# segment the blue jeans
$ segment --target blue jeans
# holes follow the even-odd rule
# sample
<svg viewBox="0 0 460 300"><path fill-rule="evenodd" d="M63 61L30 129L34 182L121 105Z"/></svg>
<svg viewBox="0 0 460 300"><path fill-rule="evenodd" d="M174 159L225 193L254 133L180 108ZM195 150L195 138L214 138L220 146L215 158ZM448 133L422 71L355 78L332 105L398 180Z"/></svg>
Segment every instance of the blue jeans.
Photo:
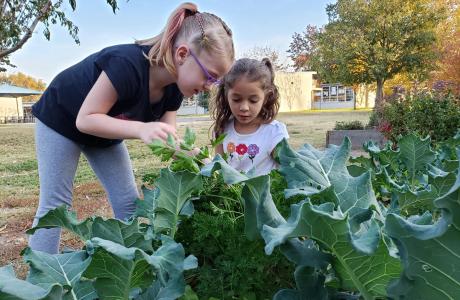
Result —
<svg viewBox="0 0 460 300"><path fill-rule="evenodd" d="M136 185L130 158L125 144L121 143L107 148L88 147L77 143L61 135L41 122L37 119L35 127L36 157L37 155L40 190L39 203L33 224L34 227L40 218L49 211L64 204L70 207L72 203L73 182L81 152L85 155L96 175L102 184L108 196L115 218L123 220L130 217L135 212L135 200L139 195ZM29 246L33 249L53 254L58 253L61 230L57 228L37 230L29 239Z"/></svg>

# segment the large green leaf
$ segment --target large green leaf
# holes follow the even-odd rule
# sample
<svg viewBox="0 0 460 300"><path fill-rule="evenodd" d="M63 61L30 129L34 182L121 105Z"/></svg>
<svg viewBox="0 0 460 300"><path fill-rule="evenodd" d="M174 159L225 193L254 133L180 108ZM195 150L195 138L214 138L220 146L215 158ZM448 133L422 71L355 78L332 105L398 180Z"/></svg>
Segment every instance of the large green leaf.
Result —
<svg viewBox="0 0 460 300"><path fill-rule="evenodd" d="M266 224L270 226L277 226L286 222L277 209L273 201L270 191L270 176L265 175L247 181L242 191L242 198L244 199L245 229L246 236L251 240L258 238L263 225Z"/></svg>
<svg viewBox="0 0 460 300"><path fill-rule="evenodd" d="M297 205L293 205L291 209L291 215L287 223L275 228L264 225L262 234L267 244L266 249L267 253L271 253L274 247L283 243L290 238L299 237L308 237L316 241L323 251L327 251L333 255L332 264L341 282L341 288L351 291L359 291L364 299L372 299L376 297L384 297L386 293L385 288L390 280L398 277L401 271L398 259L390 256L389 251L378 231L378 223L373 219L368 226L366 218L362 218L363 210L355 215L358 220L351 221L339 210L334 210L333 203L327 203L317 206L307 201ZM374 251L368 254L362 253L365 251ZM361 227L357 226L360 221L362 221ZM371 218L367 214L367 219Z"/></svg>
<svg viewBox="0 0 460 300"><path fill-rule="evenodd" d="M62 299L63 290L62 286L56 283L52 285L45 289L45 288L38 286L26 281L16 278L12 265L8 265L6 266L0 267L0 299L9 300L58 300Z"/></svg>
<svg viewBox="0 0 460 300"><path fill-rule="evenodd" d="M80 281L82 274L91 262L91 258L86 251L78 251L52 255L41 251L34 251L27 247L22 253L25 261L30 265L30 271L26 280L31 283L42 287L48 289L57 283L61 285L67 290L63 295L63 299L94 299L98 297L90 284Z"/></svg>
<svg viewBox="0 0 460 300"><path fill-rule="evenodd" d="M94 285L101 299L126 299L139 293L140 289L146 289L153 285L168 296L167 299L174 299L182 295L185 289L185 283L183 277L183 271L192 268L196 267L196 259L192 255L184 259L184 251L182 246L167 238L163 239L163 245L151 255L149 255L140 249L132 247L128 248L115 243L97 238L93 238L86 246L94 251L92 262L86 270L84 274L85 277L95 280Z"/></svg>
<svg viewBox="0 0 460 300"><path fill-rule="evenodd" d="M426 184L426 179L424 175L436 158L435 152L431 150L429 137L422 139L414 134L410 134L399 139L398 144L399 148L393 151L391 144L387 144L382 150L376 145L371 143L365 144L365 149L370 155L377 165L377 169L383 169L386 175L387 182L397 189L405 188L414 191L418 190Z"/></svg>
<svg viewBox="0 0 460 300"><path fill-rule="evenodd" d="M157 200L159 196L159 189L157 188L150 189L144 186L142 186L142 188L143 200L137 199L136 202L136 216L141 217L148 218L153 225L153 221L154 211L155 209L157 204Z"/></svg>
<svg viewBox="0 0 460 300"><path fill-rule="evenodd" d="M430 138L421 139L414 134L410 134L403 137L398 141L398 143L400 150L400 157L401 161L405 164L409 173L409 180L412 184L412 187L415 183L416 177L418 171L425 170L426 166L431 163L435 160L435 153L431 150L430 143Z"/></svg>
<svg viewBox="0 0 460 300"><path fill-rule="evenodd" d="M78 221L74 212L67 210L66 206L61 206L52 210L51 210L41 218L39 220L38 224L33 228L28 230L27 233L33 234L37 229L42 228L62 227L77 235L84 240L87 240L96 237L112 241L128 247L137 247L147 251L153 251L151 243L151 240L145 238L139 227L138 219L134 219L128 222L115 219L107 219L100 217L90 217L83 221Z"/></svg>
<svg viewBox="0 0 460 300"><path fill-rule="evenodd" d="M441 196L446 194L452 187L455 183L456 179L455 173L453 172L446 172L439 170L436 171L438 172L433 172L434 167L432 166L430 167L429 176L429 183L435 192L436 193L436 197L435 198L441 197ZM458 166L458 161L457 164Z"/></svg>
<svg viewBox="0 0 460 300"><path fill-rule="evenodd" d="M399 156L400 152L399 149L395 150L392 149L392 142L387 142L382 150L374 141L369 141L363 145L364 150L368 152L372 159L380 165L384 166L385 165L389 167L392 172L394 172L399 169Z"/></svg>
<svg viewBox="0 0 460 300"><path fill-rule="evenodd" d="M229 184L233 184L243 182L251 178L251 174L244 174L238 171L231 166L230 166L218 153L211 163L207 165L202 168L200 174L207 177L211 177L214 172L219 170L223 178L225 183Z"/></svg>
<svg viewBox="0 0 460 300"><path fill-rule="evenodd" d="M421 214L427 210L432 211L434 207L434 200L437 196L435 195L437 194L435 190L427 189L419 191L412 191L409 189L405 189L403 190L396 190L392 192L392 200L398 203L400 214L408 216L413 215Z"/></svg>
<svg viewBox="0 0 460 300"><path fill-rule="evenodd" d="M141 249L145 251L153 251L152 245L152 241L149 239L145 239L144 235L141 231L139 227L139 220L135 219L129 222L125 222L115 219L104 219L100 217L95 217L92 227L92 238L96 238L95 237L107 240L117 243L126 247L136 247Z"/></svg>
<svg viewBox="0 0 460 300"><path fill-rule="evenodd" d="M176 231L179 220L179 216L184 205L190 198L192 192L202 189L202 180L200 176L187 171L178 172L174 173L168 169L162 169L159 178L156 182L157 187L160 191L156 204L154 220L154 228L156 232L160 232L167 231L172 238Z"/></svg>
<svg viewBox="0 0 460 300"><path fill-rule="evenodd" d="M443 196L435 200L435 204L442 212L442 217L434 224L421 224L414 220L407 220L396 214L388 214L385 224L385 229L389 236L394 239L399 250L404 269L400 279L394 282L388 289L389 295L395 298L418 299L459 299L460 293L460 175L457 175L457 180L450 190ZM460 154L460 147L456 152Z"/></svg>
<svg viewBox="0 0 460 300"><path fill-rule="evenodd" d="M349 211L352 215L355 209L367 209L372 206L379 212L380 210L372 188L370 171L356 177L350 175L346 166L351 150L350 140L346 137L340 147L333 146L323 151L317 150L310 145L306 145L297 152L291 149L285 140L281 144L278 153L281 166L280 171L286 178L288 185L287 196L300 195L312 196L332 187L332 188L341 210L345 213Z"/></svg>
<svg viewBox="0 0 460 300"><path fill-rule="evenodd" d="M83 221L78 221L77 217L75 212L68 209L66 205L63 205L59 207L49 211L42 217L39 220L36 226L26 231L27 234L33 234L37 230L41 228L51 228L56 227L65 228L74 233L84 240L91 239L91 227L95 217L90 217Z"/></svg>
<svg viewBox="0 0 460 300"><path fill-rule="evenodd" d="M304 266L296 267L296 270L294 274L296 283L297 290L288 289L280 290L274 295L273 300L311 299L320 300L325 299L323 300L329 299L327 290L324 286L325 276L317 272L316 272L314 268Z"/></svg>
<svg viewBox="0 0 460 300"><path fill-rule="evenodd" d="M277 155L280 162L280 173L282 173L288 183L288 189L286 193L288 197L298 194L302 194L308 196L314 194L331 186L331 183L327 175L327 170L325 170L320 162L323 153L313 148L304 149L302 153L294 151L288 144L286 140L284 140L277 145ZM305 147L309 147L307 144Z"/></svg>
<svg viewBox="0 0 460 300"><path fill-rule="evenodd" d="M92 262L84 272L84 276L94 280L94 286L100 299L128 299L133 290L141 288L146 288L152 284L155 278L153 269L142 256L138 259L135 255L136 251L142 251L135 248L127 248L110 241L102 240L94 238L91 244L98 247L94 250Z"/></svg>
<svg viewBox="0 0 460 300"><path fill-rule="evenodd" d="M153 286L148 289L136 299L140 300L161 299L176 299L183 295L185 291L185 282L182 273L185 270L193 269L197 267L197 259L193 256L189 256L184 259L184 251L183 247L167 237L163 237L164 245L156 251L154 255L150 256L148 260L150 264L154 266L158 271L157 275L158 279Z"/></svg>
<svg viewBox="0 0 460 300"><path fill-rule="evenodd" d="M246 181L242 193L245 205L245 232L247 237L252 240L258 238L264 225L275 227L287 222L278 211L273 201L270 191L270 177L267 175L254 178ZM309 266L319 268L325 268L329 263L330 257L327 253L319 252L311 240L302 240L294 238L287 241L280 248L282 253L292 262L300 266Z"/></svg>

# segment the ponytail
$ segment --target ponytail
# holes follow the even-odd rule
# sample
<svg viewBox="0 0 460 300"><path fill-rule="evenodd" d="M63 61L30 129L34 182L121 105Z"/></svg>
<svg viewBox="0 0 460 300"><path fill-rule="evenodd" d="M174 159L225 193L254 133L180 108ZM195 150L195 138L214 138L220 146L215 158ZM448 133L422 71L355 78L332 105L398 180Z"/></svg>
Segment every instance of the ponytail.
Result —
<svg viewBox="0 0 460 300"><path fill-rule="evenodd" d="M182 4L172 12L163 31L158 35L150 39L136 41L139 44L153 45L146 56L151 65L163 65L171 74L177 74L173 62L173 48L175 39L183 24L185 19L190 16L194 15L199 11L195 4L188 2Z"/></svg>
<svg viewBox="0 0 460 300"><path fill-rule="evenodd" d="M233 63L234 57L234 49L231 30L228 27L219 17L209 13L199 13L196 5L189 2L182 4L175 10L171 14L163 31L159 34L151 39L140 40L136 42L140 44L152 46L147 55L145 55L151 65L160 65L165 67L169 73L176 75L176 71L173 58L174 48L176 41L185 41L199 53L203 49L221 55Z"/></svg>
<svg viewBox="0 0 460 300"><path fill-rule="evenodd" d="M265 101L261 111L261 115L262 119L268 121L272 121L276 116L279 110L279 91L274 81L275 73L272 62L267 58L263 58L261 62L265 65L269 72L270 76L269 83L266 88L266 92Z"/></svg>

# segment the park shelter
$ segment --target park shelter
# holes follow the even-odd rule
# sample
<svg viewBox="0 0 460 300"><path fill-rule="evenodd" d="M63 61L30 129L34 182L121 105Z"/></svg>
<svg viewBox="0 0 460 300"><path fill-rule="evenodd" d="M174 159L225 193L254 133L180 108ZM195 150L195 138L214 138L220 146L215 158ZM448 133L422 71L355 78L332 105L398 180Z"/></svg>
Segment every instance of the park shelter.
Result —
<svg viewBox="0 0 460 300"><path fill-rule="evenodd" d="M38 95L42 94L42 91L35 90L16 86L3 83L5 84L0 84L0 123L4 123L8 120L20 120L24 118L24 107L22 97L34 95Z"/></svg>

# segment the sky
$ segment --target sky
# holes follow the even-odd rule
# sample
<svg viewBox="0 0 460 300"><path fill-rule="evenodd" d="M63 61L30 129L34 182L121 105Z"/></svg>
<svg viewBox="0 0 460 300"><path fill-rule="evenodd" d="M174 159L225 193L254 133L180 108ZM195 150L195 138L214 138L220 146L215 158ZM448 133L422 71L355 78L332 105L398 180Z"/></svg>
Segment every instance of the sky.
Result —
<svg viewBox="0 0 460 300"><path fill-rule="evenodd" d="M21 72L48 83L61 71L74 64L91 54L111 45L134 42L135 40L153 37L163 29L170 14L183 1L163 0L118 0L119 9L114 15L111 8L104 0L77 0L76 10L72 11L67 0L64 0L67 16L79 29L80 45L77 45L65 29L57 25L51 27L51 38L49 42L43 35L43 26L39 25L31 38L22 48L11 55L10 60L17 67L8 69L8 73ZM255 47L268 47L278 51L281 57L287 57L287 52L294 33L304 31L308 24L320 26L327 24L326 5L334 0L285 0L281 1L267 0L205 0L193 2L198 6L199 11L214 13L223 19L233 31L237 58Z"/></svg>

